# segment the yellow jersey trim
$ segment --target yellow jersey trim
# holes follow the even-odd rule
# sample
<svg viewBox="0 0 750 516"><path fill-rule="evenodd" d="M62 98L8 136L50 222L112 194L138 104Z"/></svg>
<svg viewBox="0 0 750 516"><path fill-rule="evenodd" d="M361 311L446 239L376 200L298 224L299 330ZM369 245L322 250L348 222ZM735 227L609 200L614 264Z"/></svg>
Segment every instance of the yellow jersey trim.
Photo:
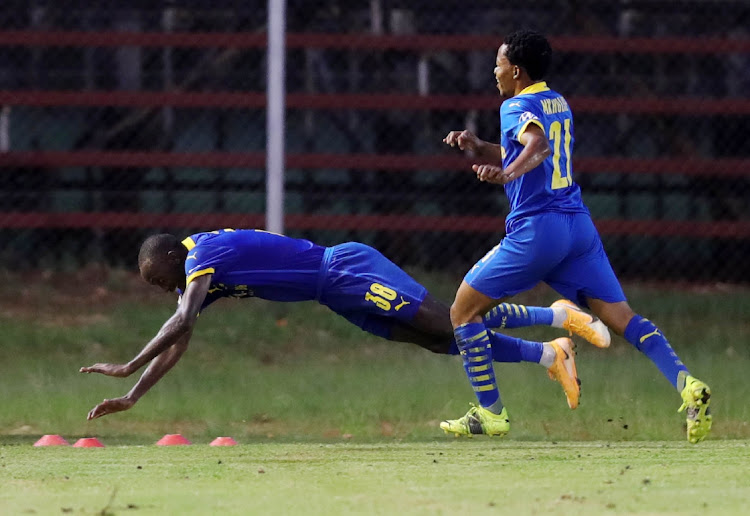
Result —
<svg viewBox="0 0 750 516"><path fill-rule="evenodd" d="M186 280L186 288L192 280L203 275L209 274L213 274L216 270L213 268L208 268L203 270L197 271L189 275Z"/></svg>
<svg viewBox="0 0 750 516"><path fill-rule="evenodd" d="M542 81L533 84L523 89L518 95L529 94L537 93L545 91L549 91L550 88L547 86L546 81Z"/></svg>
<svg viewBox="0 0 750 516"><path fill-rule="evenodd" d="M528 128L529 124L534 124L538 126L546 136L546 133L542 124L539 120L528 120L522 127L519 131L518 135L519 143L521 137L526 130Z"/></svg>
<svg viewBox="0 0 750 516"><path fill-rule="evenodd" d="M186 247L189 252L191 250L197 245L191 237L187 237L182 241L182 245Z"/></svg>

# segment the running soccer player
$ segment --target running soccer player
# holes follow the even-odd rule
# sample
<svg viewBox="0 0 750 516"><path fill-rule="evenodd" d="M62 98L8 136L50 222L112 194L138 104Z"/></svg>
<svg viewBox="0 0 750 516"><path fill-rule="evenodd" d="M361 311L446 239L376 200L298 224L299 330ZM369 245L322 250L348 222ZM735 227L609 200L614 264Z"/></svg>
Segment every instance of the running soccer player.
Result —
<svg viewBox="0 0 750 516"><path fill-rule="evenodd" d="M431 296L426 289L375 249L360 243L346 243L330 247L319 246L309 241L257 230L237 230L226 229L193 235L181 241L171 234L154 235L144 241L137 260L143 280L168 292L176 291L179 295L177 311L167 320L158 334L127 364L100 363L79 369L83 373L98 373L118 377L127 377L149 362L149 366L128 394L120 398L106 399L89 412L88 420L128 409L177 363L187 348L198 313L221 297L247 298L252 297L285 302L316 300L367 332L391 340L414 343L436 353L459 354L453 336L448 307ZM492 351L493 359L502 362L533 361L547 367L549 376L562 385L571 409L578 405L579 388L571 339L559 338L547 343L525 341L488 331L488 337L495 345Z"/></svg>
<svg viewBox="0 0 750 516"><path fill-rule="evenodd" d="M506 237L466 273L449 313L466 372L480 403L460 419L443 421L440 425L443 430L458 435L484 434L503 435L509 431L510 423L499 393L489 352L490 338L487 328L528 326L538 324L591 330L586 339L601 347L609 346L609 335L597 330L597 320L579 309L576 304L589 308L603 323L646 355L677 390L683 401L680 410L687 409L687 438L692 443L702 441L711 430L712 418L709 411L710 389L705 383L691 376L662 333L652 322L633 312L614 273L572 173L574 130L572 113L564 97L549 88L543 80L550 62L552 51L547 39L537 32L524 30L507 35L497 53L494 73L501 96L506 98L500 108L501 140L499 145L483 141L469 131L452 131L444 138L445 143L471 153L479 163L471 166L479 181L503 185L510 204L510 212L506 219ZM531 288L542 280L565 297L548 308L497 304L504 299Z"/></svg>

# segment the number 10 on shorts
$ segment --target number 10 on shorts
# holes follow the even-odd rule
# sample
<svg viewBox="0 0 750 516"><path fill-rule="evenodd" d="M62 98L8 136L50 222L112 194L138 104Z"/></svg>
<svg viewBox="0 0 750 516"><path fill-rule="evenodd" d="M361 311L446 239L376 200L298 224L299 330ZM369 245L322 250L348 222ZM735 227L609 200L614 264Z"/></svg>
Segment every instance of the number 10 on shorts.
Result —
<svg viewBox="0 0 750 516"><path fill-rule="evenodd" d="M391 301L396 300L398 294L394 290L378 283L373 283L370 287L370 291L365 293L365 300L372 302L384 311L389 311L391 308Z"/></svg>

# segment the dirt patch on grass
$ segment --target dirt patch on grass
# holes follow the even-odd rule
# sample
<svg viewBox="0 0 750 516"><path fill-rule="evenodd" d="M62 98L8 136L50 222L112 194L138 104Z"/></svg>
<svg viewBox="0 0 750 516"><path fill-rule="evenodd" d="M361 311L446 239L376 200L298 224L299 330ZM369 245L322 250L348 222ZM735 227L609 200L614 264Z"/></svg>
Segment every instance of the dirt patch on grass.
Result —
<svg viewBox="0 0 750 516"><path fill-rule="evenodd" d="M96 265L92 265L73 271L27 271L19 272L3 271L0 275L5 286L0 293L0 315L6 318L32 321L36 324L61 327L89 325L108 321L108 314L115 305L128 302L147 303L156 303L163 298L163 294L147 284L134 272L112 269Z"/></svg>

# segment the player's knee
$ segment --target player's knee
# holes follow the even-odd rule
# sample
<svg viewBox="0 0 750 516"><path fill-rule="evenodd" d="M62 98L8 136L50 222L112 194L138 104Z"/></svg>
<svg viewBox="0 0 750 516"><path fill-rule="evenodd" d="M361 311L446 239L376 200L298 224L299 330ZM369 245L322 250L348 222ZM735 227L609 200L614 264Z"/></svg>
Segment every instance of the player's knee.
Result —
<svg viewBox="0 0 750 516"><path fill-rule="evenodd" d="M450 320L453 327L457 326L457 321L459 320L460 316L460 312L455 302L450 306Z"/></svg>
<svg viewBox="0 0 750 516"><path fill-rule="evenodd" d="M412 322L412 325L430 334L451 338L453 334L453 329L450 322L449 307L445 304L433 298L428 294L420 306Z"/></svg>
<svg viewBox="0 0 750 516"><path fill-rule="evenodd" d="M470 322L475 318L473 313L466 310L455 302L451 306L450 311L450 315L451 323L454 328Z"/></svg>

